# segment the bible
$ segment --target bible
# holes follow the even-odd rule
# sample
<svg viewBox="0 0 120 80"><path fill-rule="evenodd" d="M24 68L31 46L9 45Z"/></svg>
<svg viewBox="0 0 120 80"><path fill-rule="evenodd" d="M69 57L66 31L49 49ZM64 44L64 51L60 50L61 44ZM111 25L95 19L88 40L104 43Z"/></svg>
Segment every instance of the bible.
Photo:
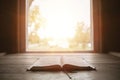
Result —
<svg viewBox="0 0 120 80"><path fill-rule="evenodd" d="M78 71L91 70L96 70L96 68L92 66L88 63L83 58L79 56L73 56L75 55L71 56L67 55L68 56L56 56L50 55L52 56L44 56L40 57L37 61L34 62L36 63L32 63L34 64L30 66L27 70L28 71L70 71L70 72L74 71Z"/></svg>

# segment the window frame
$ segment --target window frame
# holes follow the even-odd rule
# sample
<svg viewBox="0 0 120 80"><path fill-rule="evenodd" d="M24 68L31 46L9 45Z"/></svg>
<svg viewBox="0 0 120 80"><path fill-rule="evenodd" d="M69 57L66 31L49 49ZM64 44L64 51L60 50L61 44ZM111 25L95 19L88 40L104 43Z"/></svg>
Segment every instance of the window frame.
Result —
<svg viewBox="0 0 120 80"><path fill-rule="evenodd" d="M101 18L101 0L93 0L91 1L93 6L92 5L93 10L92 8L93 12L92 10L93 20L92 19L93 30L92 28L93 32L92 31L93 35L93 51L89 50L91 51L54 51L57 53L63 52L68 53L74 53L72 52L81 53L97 53L102 52L102 35L101 37L102 33L102 29L101 25L102 27ZM49 51L26 51L26 0L18 0L18 12L17 10L18 14L18 24L17 28L18 32L17 35L18 33L18 39L17 43L18 41L18 47L17 45L18 49L18 53L31 53L35 52L40 53L46 53ZM53 52L52 50L51 52Z"/></svg>

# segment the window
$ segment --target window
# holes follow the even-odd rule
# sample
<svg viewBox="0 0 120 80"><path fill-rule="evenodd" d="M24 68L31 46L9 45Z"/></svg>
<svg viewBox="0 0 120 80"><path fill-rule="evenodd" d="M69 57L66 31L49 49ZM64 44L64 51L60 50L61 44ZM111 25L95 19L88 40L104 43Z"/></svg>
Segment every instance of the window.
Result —
<svg viewBox="0 0 120 80"><path fill-rule="evenodd" d="M92 0L31 0L27 0L26 19L26 51L92 51L94 50L94 46L93 41L94 43L93 30L93 19Z"/></svg>

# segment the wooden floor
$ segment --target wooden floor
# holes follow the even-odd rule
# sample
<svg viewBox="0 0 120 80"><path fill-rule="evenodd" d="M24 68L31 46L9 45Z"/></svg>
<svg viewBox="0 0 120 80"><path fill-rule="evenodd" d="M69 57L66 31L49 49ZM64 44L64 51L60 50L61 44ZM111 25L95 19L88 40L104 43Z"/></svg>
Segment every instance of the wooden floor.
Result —
<svg viewBox="0 0 120 80"><path fill-rule="evenodd" d="M0 56L0 80L70 80L66 75L65 73L61 72L32 72L26 71L27 67L28 67L34 63L37 59L43 56L45 56L49 54L44 55L38 54L10 54L12 55ZM68 74L72 77L72 80L120 80L120 58L111 55L105 54L66 54L69 56L80 56L90 63L91 64L97 68L97 71L82 71L71 73ZM54 54L50 54L53 56L54 56ZM61 55L63 55L62 53Z"/></svg>

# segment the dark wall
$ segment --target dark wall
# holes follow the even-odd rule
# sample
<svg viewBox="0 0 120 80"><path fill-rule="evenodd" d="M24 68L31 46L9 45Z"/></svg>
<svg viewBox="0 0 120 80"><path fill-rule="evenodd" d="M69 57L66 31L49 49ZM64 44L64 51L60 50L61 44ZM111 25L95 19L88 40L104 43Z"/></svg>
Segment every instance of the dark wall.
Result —
<svg viewBox="0 0 120 80"><path fill-rule="evenodd" d="M103 44L102 48L104 52L108 52L113 51L120 52L120 0L102 0L102 32L103 42L102 46Z"/></svg>
<svg viewBox="0 0 120 80"><path fill-rule="evenodd" d="M120 51L120 30L119 32L120 28L120 0L101 0L102 2L102 6L101 4L102 8L102 52L116 51ZM0 52L17 52L17 46L18 48L17 44L18 38L17 38L18 36L17 31L18 33L17 28L17 1L19 0L0 0Z"/></svg>
<svg viewBox="0 0 120 80"><path fill-rule="evenodd" d="M16 43L17 39L17 33L16 35L17 31L17 0L0 0L0 52L15 52L16 51L17 43L16 45L17 41Z"/></svg>

